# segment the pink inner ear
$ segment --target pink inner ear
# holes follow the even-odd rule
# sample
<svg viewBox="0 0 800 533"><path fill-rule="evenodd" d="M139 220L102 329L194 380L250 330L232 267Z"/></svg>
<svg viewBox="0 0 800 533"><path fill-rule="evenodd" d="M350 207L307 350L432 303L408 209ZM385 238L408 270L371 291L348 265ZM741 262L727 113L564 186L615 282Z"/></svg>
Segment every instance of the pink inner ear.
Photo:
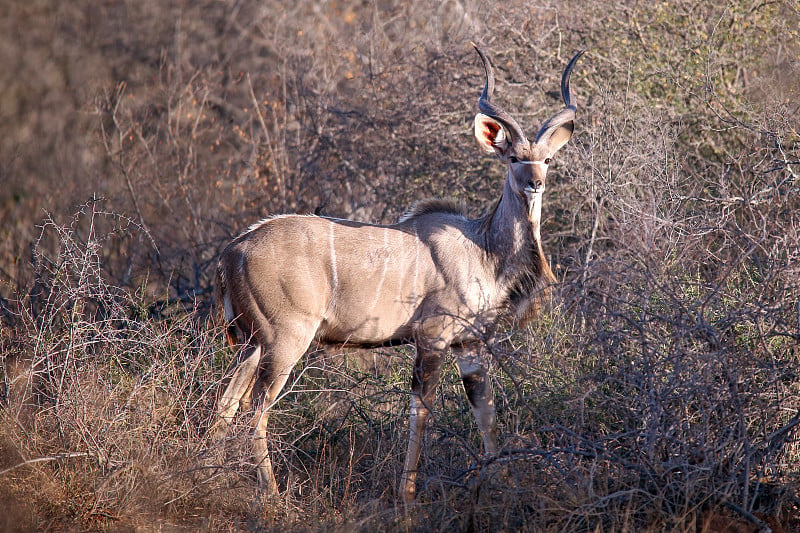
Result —
<svg viewBox="0 0 800 533"><path fill-rule="evenodd" d="M479 133L485 144L489 146L494 145L495 141L500 130L500 126L495 122L486 120L482 120L479 124Z"/></svg>
<svg viewBox="0 0 800 533"><path fill-rule="evenodd" d="M490 121L489 123L484 123L484 127L486 131L485 133L489 139L493 142L497 135L500 129L499 125Z"/></svg>

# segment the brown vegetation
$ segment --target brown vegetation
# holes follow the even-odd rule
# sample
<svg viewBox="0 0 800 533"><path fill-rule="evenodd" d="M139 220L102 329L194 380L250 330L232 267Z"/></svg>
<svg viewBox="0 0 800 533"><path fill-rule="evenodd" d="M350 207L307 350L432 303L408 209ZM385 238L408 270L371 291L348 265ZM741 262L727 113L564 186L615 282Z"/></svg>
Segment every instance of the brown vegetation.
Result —
<svg viewBox="0 0 800 533"><path fill-rule="evenodd" d="M800 13L795 2L571 2L296 2L72 2L0 0L0 87L0 506L0 528L9 530L134 529L216 530L361 529L588 531L797 530L800 383ZM480 42L497 63L498 95L526 128L539 123L558 102L558 76L573 50L590 48L571 79L580 105L575 136L550 168L544 207L543 242L559 281L553 306L540 321L494 348L501 455L481 459L479 438L454 371L444 374L423 457L418 510L402 522L395 489L404 453L410 366L408 351L314 352L301 364L270 421L282 499L266 506L256 498L245 414L228 442L214 447L204 437L222 374L231 356L209 314L215 257L233 235L265 215L282 212L314 212L378 222L391 222L414 201L431 196L457 196L478 214L498 196L503 169L476 149L470 129L483 73L468 41Z"/></svg>

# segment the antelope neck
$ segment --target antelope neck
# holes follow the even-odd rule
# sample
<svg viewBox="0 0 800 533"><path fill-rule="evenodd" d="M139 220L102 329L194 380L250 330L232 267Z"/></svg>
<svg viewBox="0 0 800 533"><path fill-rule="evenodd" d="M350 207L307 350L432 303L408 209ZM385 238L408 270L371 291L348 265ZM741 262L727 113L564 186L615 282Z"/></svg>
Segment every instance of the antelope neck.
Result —
<svg viewBox="0 0 800 533"><path fill-rule="evenodd" d="M487 252L499 261L498 265L501 270L508 268L514 269L514 263L529 261L531 249L538 247L538 235L540 210L528 205L530 201L513 191L507 178L501 198L493 211L487 216L491 217L484 226L486 230L485 238ZM532 202L541 202L540 196Z"/></svg>

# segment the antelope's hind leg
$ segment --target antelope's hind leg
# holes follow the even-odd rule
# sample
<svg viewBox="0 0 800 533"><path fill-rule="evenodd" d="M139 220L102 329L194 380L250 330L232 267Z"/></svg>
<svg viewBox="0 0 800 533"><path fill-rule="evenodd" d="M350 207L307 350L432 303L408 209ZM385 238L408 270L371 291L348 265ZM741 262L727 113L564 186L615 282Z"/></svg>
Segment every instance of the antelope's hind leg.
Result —
<svg viewBox="0 0 800 533"><path fill-rule="evenodd" d="M230 366L234 370L226 372L230 377L226 387L218 401L217 408L217 419L209 432L215 440L220 440L226 435L236 413L240 408L247 409L250 405L253 388L257 378L262 351L260 346L246 346L241 349Z"/></svg>
<svg viewBox="0 0 800 533"><path fill-rule="evenodd" d="M259 487L266 496L278 495L278 487L274 473L267 443L268 411L277 400L289 377L292 369L304 354L314 337L318 323L296 321L292 328L275 328L281 331L272 345L265 348L265 353L258 370L258 376L253 389L258 392L258 405L253 422L254 431L253 438L253 448L257 469Z"/></svg>

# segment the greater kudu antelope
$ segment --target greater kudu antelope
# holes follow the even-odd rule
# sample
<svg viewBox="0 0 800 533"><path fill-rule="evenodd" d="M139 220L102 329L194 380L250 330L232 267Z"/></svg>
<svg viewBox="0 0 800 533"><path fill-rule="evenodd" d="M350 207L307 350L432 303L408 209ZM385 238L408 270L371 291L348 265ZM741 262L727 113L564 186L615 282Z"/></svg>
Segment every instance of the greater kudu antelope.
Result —
<svg viewBox="0 0 800 533"><path fill-rule="evenodd" d="M508 165L502 195L488 215L472 220L456 203L433 199L417 204L394 225L377 225L317 216L284 215L273 217L254 225L226 247L218 265L218 302L222 302L231 342L241 344L228 385L218 404L217 434L223 434L240 405L249 405L254 389L261 398L254 424L254 450L260 487L269 494L278 493L266 441L267 412L283 388L291 370L313 341L371 347L394 343L414 343L416 352L411 388L410 436L400 489L405 504L413 504L417 469L426 419L432 405L445 353L452 349L488 455L497 453L495 414L491 386L486 374L490 361L483 346L503 317L523 322L535 317L540 301L555 280L541 247L540 219L546 172L553 156L572 136L576 106L569 87L570 74L582 50L569 61L561 78L561 93L566 107L544 123L531 144L516 121L491 99L495 85L491 63L476 45L487 76L474 123L474 134L480 146Z"/></svg>

